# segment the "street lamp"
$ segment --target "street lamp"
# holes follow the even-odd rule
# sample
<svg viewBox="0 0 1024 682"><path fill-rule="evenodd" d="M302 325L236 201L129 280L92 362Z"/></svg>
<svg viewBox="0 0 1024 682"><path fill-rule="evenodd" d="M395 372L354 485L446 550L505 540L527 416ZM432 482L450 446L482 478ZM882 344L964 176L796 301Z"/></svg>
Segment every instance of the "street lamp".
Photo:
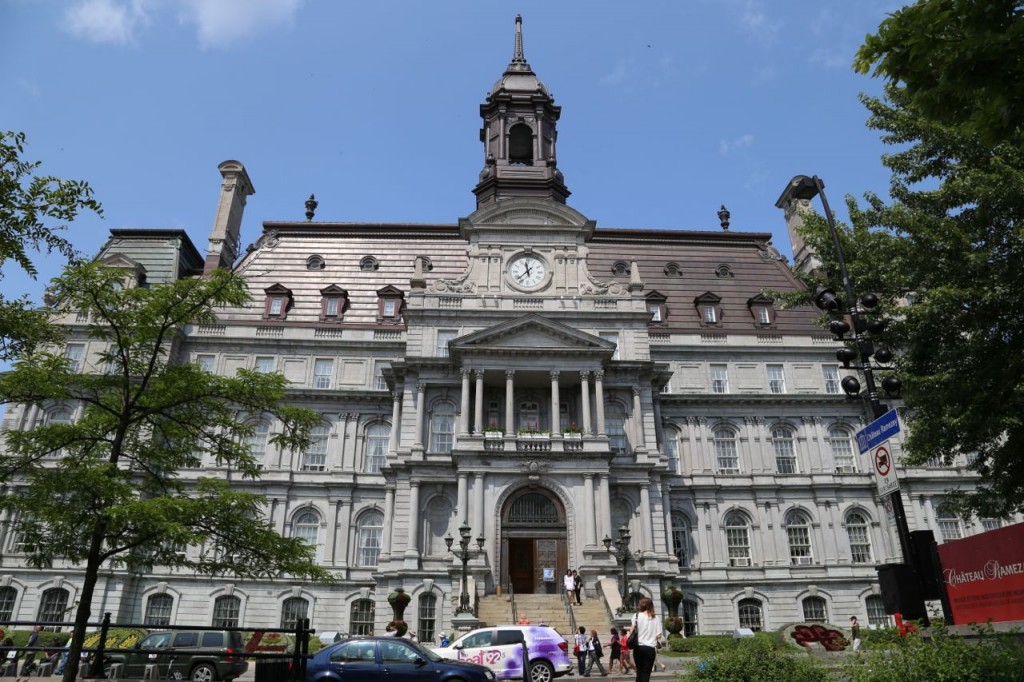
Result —
<svg viewBox="0 0 1024 682"><path fill-rule="evenodd" d="M474 613L470 600L468 589L467 566L470 556L471 528L465 521L460 527L459 552L452 549L454 540L450 533L444 539L447 548L462 563L461 584L461 590L459 600L459 605L455 612L456 615L464 613ZM478 549L482 552L486 540L482 535L476 538Z"/></svg>
<svg viewBox="0 0 1024 682"><path fill-rule="evenodd" d="M816 176L797 175L791 180L776 203L777 207L784 208L794 199L812 200L815 196L820 196L829 230L833 243L848 307L846 311L852 325L854 347L839 348L836 355L846 368L852 367L863 373L868 398L874 418L882 417L889 409L881 402L871 361L872 356L884 364L892 360L892 353L885 348L874 349L874 342L885 330L885 320L867 319L862 317L860 306L868 310L874 309L879 303L877 296L869 293L860 298L859 305L851 283L835 222L824 191L824 182ZM898 489L889 495L892 506L904 562L912 567L920 579L919 565L911 538L900 491ZM814 304L825 312L843 314L843 302L830 287L818 286L814 293ZM854 376L847 376L841 382L842 389L849 397L858 397L861 392L860 382ZM838 340L846 340L846 334L851 331L850 324L842 320L833 320L828 327ZM889 376L882 379L882 389L889 395L898 395L901 386L898 378Z"/></svg>
<svg viewBox="0 0 1024 682"><path fill-rule="evenodd" d="M628 563L631 557L629 547L631 536L628 526L624 523L618 530L619 537L614 542L615 548L613 555L617 563L621 565L622 569L622 602L616 613L620 615L631 610L629 604L628 567ZM602 541L607 551L612 551L611 547L613 543L612 539L606 535Z"/></svg>

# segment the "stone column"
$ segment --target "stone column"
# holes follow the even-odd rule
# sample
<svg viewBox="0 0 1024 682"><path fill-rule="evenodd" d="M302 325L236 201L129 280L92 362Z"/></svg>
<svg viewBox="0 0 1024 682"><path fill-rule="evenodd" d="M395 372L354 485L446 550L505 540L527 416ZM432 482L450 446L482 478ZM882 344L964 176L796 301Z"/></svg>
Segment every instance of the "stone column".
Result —
<svg viewBox="0 0 1024 682"><path fill-rule="evenodd" d="M644 544L643 550L651 551L655 550L652 531L652 511L650 493L647 485L640 485L640 511L641 531Z"/></svg>
<svg viewBox="0 0 1024 682"><path fill-rule="evenodd" d="M672 504L671 489L669 484L663 481L661 485L661 491L663 510L664 529L666 540L666 552L670 555L674 556L674 546L673 539Z"/></svg>
<svg viewBox="0 0 1024 682"><path fill-rule="evenodd" d="M334 500L329 497L327 502L331 505L328 518L326 522L327 534L324 551L324 561L330 565L335 565L337 562L336 553L337 549L338 531L339 527L338 522L339 512L341 504L341 500Z"/></svg>
<svg viewBox="0 0 1024 682"><path fill-rule="evenodd" d="M461 371L461 412L459 416L459 434L465 437L469 435L470 392L470 369L463 368Z"/></svg>
<svg viewBox="0 0 1024 682"><path fill-rule="evenodd" d="M582 430L585 435L593 435L591 423L591 406L589 380L590 375L590 371L580 371L582 406Z"/></svg>
<svg viewBox="0 0 1024 682"><path fill-rule="evenodd" d="M505 370L505 404L506 434L515 434L514 403L514 380L515 370Z"/></svg>
<svg viewBox="0 0 1024 682"><path fill-rule="evenodd" d="M339 541L336 551L337 559L335 564L344 567L349 566L349 548L350 534L352 530L352 500L350 495L341 496L336 532ZM382 544L382 554L389 549L389 533L387 519L389 515L386 507L385 515L386 519Z"/></svg>
<svg viewBox="0 0 1024 682"><path fill-rule="evenodd" d="M646 449L644 421L644 415L641 408L641 388L635 385L632 390L633 394L633 407L635 430L637 440L636 450L642 450Z"/></svg>
<svg viewBox="0 0 1024 682"><path fill-rule="evenodd" d="M459 472L457 478L457 522L459 526L468 521L468 480L467 482L468 475L464 472Z"/></svg>
<svg viewBox="0 0 1024 682"><path fill-rule="evenodd" d="M401 403L402 393L398 391L392 391L393 404L391 429L389 443L389 455L395 456L400 446L401 430Z"/></svg>
<svg viewBox="0 0 1024 682"><path fill-rule="evenodd" d="M605 419L603 385L603 371L598 370L594 372L595 382L595 397L597 413L597 432L600 437L606 437L605 424Z"/></svg>
<svg viewBox="0 0 1024 682"><path fill-rule="evenodd" d="M605 536L612 537L610 501L609 479L609 475L605 472L599 474L599 485L598 516L599 526L597 532L602 541Z"/></svg>
<svg viewBox="0 0 1024 682"><path fill-rule="evenodd" d="M559 381L560 371L554 370L549 372L550 380L551 404L551 414L550 418L551 432L551 436L557 436L561 434L560 413Z"/></svg>
<svg viewBox="0 0 1024 682"><path fill-rule="evenodd" d="M414 448L423 449L423 437L425 410L425 391L426 387L424 383L417 383L415 431Z"/></svg>
<svg viewBox="0 0 1024 682"><path fill-rule="evenodd" d="M584 523L584 546L589 548L596 546L596 540L595 536L596 530L595 526L596 518L594 499L594 474L587 472L584 476L584 500L582 514L585 518Z"/></svg>
<svg viewBox="0 0 1024 682"><path fill-rule="evenodd" d="M473 488L474 504L473 502L474 531L478 536L484 534L485 528L484 494L485 476L482 472L474 474Z"/></svg>
<svg viewBox="0 0 1024 682"><path fill-rule="evenodd" d="M475 372L475 399L474 432L478 435L483 434L484 422L484 370L478 368Z"/></svg>
<svg viewBox="0 0 1024 682"><path fill-rule="evenodd" d="M384 520L384 524L382 536L382 544L381 553L382 557L387 557L391 555L392 535L392 528L394 520L394 502L395 490L393 486L388 486L385 491Z"/></svg>
<svg viewBox="0 0 1024 682"><path fill-rule="evenodd" d="M408 558L418 558L420 554L419 547L419 528L421 517L421 512L419 502L419 483L416 481L411 481L409 495L409 516L407 525L408 529L408 540L405 555Z"/></svg>

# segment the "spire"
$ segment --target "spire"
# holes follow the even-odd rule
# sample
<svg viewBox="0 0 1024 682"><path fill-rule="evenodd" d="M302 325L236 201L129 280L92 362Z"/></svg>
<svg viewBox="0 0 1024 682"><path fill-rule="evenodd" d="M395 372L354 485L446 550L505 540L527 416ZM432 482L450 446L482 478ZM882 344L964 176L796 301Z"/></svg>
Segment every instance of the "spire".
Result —
<svg viewBox="0 0 1024 682"><path fill-rule="evenodd" d="M515 33L515 41L513 58L509 66L508 71L533 72L525 59L523 48L522 33L522 19L521 15L517 15L515 19L516 26Z"/></svg>

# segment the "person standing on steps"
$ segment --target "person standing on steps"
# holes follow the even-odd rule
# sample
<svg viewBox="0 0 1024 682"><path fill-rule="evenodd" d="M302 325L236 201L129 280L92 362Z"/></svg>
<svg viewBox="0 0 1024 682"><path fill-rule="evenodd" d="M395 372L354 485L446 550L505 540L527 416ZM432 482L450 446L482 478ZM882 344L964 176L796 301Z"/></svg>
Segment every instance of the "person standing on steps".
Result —
<svg viewBox="0 0 1024 682"><path fill-rule="evenodd" d="M574 593L575 597L576 605L581 605L581 593L583 586L582 578L575 569L572 572L574 583Z"/></svg>
<svg viewBox="0 0 1024 682"><path fill-rule="evenodd" d="M596 630L592 628L590 636L587 640L587 649L589 656L588 666L583 676L589 677L594 665L596 664L601 675L607 677L608 673L604 668L600 659L603 658L603 649Z"/></svg>
<svg viewBox="0 0 1024 682"><path fill-rule="evenodd" d="M575 584L574 573L571 569L567 569L564 577L563 578L563 586L565 590L568 603L571 604L574 602L574 596Z"/></svg>

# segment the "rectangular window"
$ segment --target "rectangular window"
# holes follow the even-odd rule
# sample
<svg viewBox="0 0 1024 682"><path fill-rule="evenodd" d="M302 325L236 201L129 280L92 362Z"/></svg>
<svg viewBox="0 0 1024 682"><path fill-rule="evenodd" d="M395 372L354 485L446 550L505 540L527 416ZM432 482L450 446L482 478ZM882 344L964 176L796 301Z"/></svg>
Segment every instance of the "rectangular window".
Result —
<svg viewBox="0 0 1024 682"><path fill-rule="evenodd" d="M771 323L770 311L767 306L759 306L757 309L758 323L762 325L767 325Z"/></svg>
<svg viewBox="0 0 1024 682"><path fill-rule="evenodd" d="M70 344L66 346L65 352L65 356L69 361L70 371L76 373L80 372L82 368L82 359L85 347L84 344Z"/></svg>
<svg viewBox="0 0 1024 682"><path fill-rule="evenodd" d="M454 440L455 414L451 412L440 412L432 415L431 422L431 437L430 452L435 453L450 453L453 448Z"/></svg>
<svg viewBox="0 0 1024 682"><path fill-rule="evenodd" d="M787 533L792 564L797 565L810 564L812 560L810 539L809 534L809 528L805 525L797 525L787 527Z"/></svg>
<svg viewBox="0 0 1024 682"><path fill-rule="evenodd" d="M982 518L980 521L984 532L994 530L1001 528L1002 523L1000 519L990 518Z"/></svg>
<svg viewBox="0 0 1024 682"><path fill-rule="evenodd" d="M312 428L310 432L310 444L303 453L301 467L303 471L323 471L326 469L327 451L329 436L329 428L321 425Z"/></svg>
<svg viewBox="0 0 1024 682"><path fill-rule="evenodd" d="M386 318L391 318L396 317L397 301L392 299L387 299L383 301L382 312L382 316Z"/></svg>
<svg viewBox="0 0 1024 682"><path fill-rule="evenodd" d="M823 371L826 393L831 394L839 394L841 391L839 374L839 370L837 366L823 366Z"/></svg>
<svg viewBox="0 0 1024 682"><path fill-rule="evenodd" d="M270 299L267 314L270 316L281 316L283 309L284 298L280 297L274 297Z"/></svg>
<svg viewBox="0 0 1024 682"><path fill-rule="evenodd" d="M388 386L383 372L384 367L384 363L376 363L374 369L374 379L373 388L376 390L387 390Z"/></svg>
<svg viewBox="0 0 1024 682"><path fill-rule="evenodd" d="M715 393L729 393L728 380L727 365L721 364L714 364L710 366L712 391Z"/></svg>
<svg viewBox="0 0 1024 682"><path fill-rule="evenodd" d="M198 355L196 359L196 363L199 368L205 372L212 373L214 372L215 360L215 355Z"/></svg>
<svg viewBox="0 0 1024 682"><path fill-rule="evenodd" d="M769 389L772 394L780 394L785 393L785 382L783 365L775 364L771 364L767 366Z"/></svg>
<svg viewBox="0 0 1024 682"><path fill-rule="evenodd" d="M437 599L435 595L431 594L424 594L419 597L418 623L417 636L421 642L433 642L436 628L436 605Z"/></svg>
<svg viewBox="0 0 1024 682"><path fill-rule="evenodd" d="M847 529L851 550L852 559L854 563L869 563L871 560L871 550L867 526L858 524L856 525L850 524Z"/></svg>
<svg viewBox="0 0 1024 682"><path fill-rule="evenodd" d="M339 313L339 298L335 297L327 297L324 302L324 316L330 318L337 317Z"/></svg>
<svg viewBox="0 0 1024 682"><path fill-rule="evenodd" d="M456 331L448 330L438 330L437 333L436 340L435 357L448 357L449 355L448 343L458 336Z"/></svg>
<svg viewBox="0 0 1024 682"><path fill-rule="evenodd" d="M333 359L316 359L314 365L313 388L320 389L329 389L332 387Z"/></svg>
<svg viewBox="0 0 1024 682"><path fill-rule="evenodd" d="M714 305L706 304L702 306L704 324L715 324L717 321L716 308Z"/></svg>
<svg viewBox="0 0 1024 682"><path fill-rule="evenodd" d="M615 349L611 359L615 360L620 359L619 346L619 334L615 332L602 332L598 334L600 338L613 344L615 344Z"/></svg>
<svg viewBox="0 0 1024 682"><path fill-rule="evenodd" d="M661 308L660 304L650 304L648 308L651 315L651 322L661 322L662 320Z"/></svg>
<svg viewBox="0 0 1024 682"><path fill-rule="evenodd" d="M259 356L255 358L254 367L255 371L262 374L272 373L274 370L274 357L270 356Z"/></svg>

